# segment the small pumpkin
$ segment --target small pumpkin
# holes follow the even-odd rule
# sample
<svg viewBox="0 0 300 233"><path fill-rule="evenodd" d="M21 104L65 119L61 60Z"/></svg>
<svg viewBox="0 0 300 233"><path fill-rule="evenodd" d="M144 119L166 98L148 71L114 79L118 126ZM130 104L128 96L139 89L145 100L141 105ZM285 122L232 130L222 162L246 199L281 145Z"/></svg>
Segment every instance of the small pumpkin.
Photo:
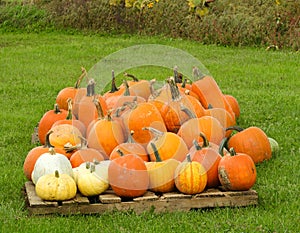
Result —
<svg viewBox="0 0 300 233"><path fill-rule="evenodd" d="M144 194L145 194L149 186L149 177L146 166L143 160L139 156L132 154L128 154L115 159L110 162L108 169L108 176L109 182L115 194L121 197L130 198L142 196Z"/></svg>
<svg viewBox="0 0 300 233"><path fill-rule="evenodd" d="M192 161L190 156L188 153L186 161L184 161L176 168L175 173L175 184L178 190L183 193L192 195L194 194L201 193L205 189L207 182L207 174L205 169L199 162L193 161Z"/></svg>
<svg viewBox="0 0 300 233"><path fill-rule="evenodd" d="M107 161L105 161L96 164L92 163L90 167L90 171L89 172L79 173L77 176L77 180L78 190L85 196L93 196L101 194L109 188L108 175L108 166Z"/></svg>
<svg viewBox="0 0 300 233"><path fill-rule="evenodd" d="M256 182L257 174L255 165L253 161L249 155L242 153L236 153L234 149L230 147L229 151L230 153L225 154L220 161L218 167L218 176L221 184L226 190L239 191L249 190Z"/></svg>
<svg viewBox="0 0 300 233"><path fill-rule="evenodd" d="M36 184L35 189L37 196L44 200L51 201L62 201L71 199L75 197L77 192L77 188L76 184L74 180L70 175L66 174L60 174L58 170L55 170L54 173L44 175L40 177Z"/></svg>

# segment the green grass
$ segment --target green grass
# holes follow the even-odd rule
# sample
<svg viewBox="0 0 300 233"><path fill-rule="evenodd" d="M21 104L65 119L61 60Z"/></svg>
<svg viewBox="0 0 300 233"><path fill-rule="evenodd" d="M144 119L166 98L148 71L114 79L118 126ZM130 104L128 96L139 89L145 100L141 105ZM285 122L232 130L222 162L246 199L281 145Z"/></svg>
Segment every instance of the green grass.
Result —
<svg viewBox="0 0 300 233"><path fill-rule="evenodd" d="M0 166L1 170L0 183L0 232L299 232L300 226L299 184L300 180L299 148L300 84L300 57L299 53L249 48L229 48L214 46L204 46L195 42L155 37L150 38L124 35L120 36L104 36L60 33L38 34L5 33L0 35L0 83L1 123L0 146L1 151ZM269 136L275 138L279 143L281 152L268 161L257 166L258 178L254 188L259 193L259 203L257 207L237 208L225 208L173 213L157 214L150 212L139 215L132 213L121 213L117 212L101 215L61 217L55 216L29 217L20 191L26 180L23 174L22 165L28 151L35 146L31 142L31 135L35 126L45 111L52 108L58 91L64 87L73 85L80 74L80 67L83 66L89 69L102 58L114 52L132 45L156 43L172 46L184 50L199 59L206 66L217 82L224 93L232 94L238 99L241 109L240 125L244 127L253 126L261 127ZM150 68L133 70L139 76L151 77L156 75ZM168 72L164 71L163 76Z"/></svg>

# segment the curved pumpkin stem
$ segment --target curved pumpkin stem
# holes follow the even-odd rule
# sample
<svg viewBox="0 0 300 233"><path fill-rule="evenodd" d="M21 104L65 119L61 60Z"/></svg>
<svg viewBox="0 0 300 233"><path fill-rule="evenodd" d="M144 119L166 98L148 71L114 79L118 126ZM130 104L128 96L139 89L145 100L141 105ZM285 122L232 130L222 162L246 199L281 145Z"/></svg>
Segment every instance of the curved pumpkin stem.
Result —
<svg viewBox="0 0 300 233"><path fill-rule="evenodd" d="M168 83L170 88L172 99L172 101L179 101L183 98L182 97L179 91L178 87L175 82L174 80L175 79L171 77L167 79L167 83Z"/></svg>
<svg viewBox="0 0 300 233"><path fill-rule="evenodd" d="M224 151L223 153L224 148L228 148L227 147L228 138L224 137L226 138L223 138L220 144L219 149L219 153L223 158L224 155Z"/></svg>
<svg viewBox="0 0 300 233"><path fill-rule="evenodd" d="M162 162L162 160L157 149L156 145L152 142L150 144L153 150L156 160L156 162Z"/></svg>
<svg viewBox="0 0 300 233"><path fill-rule="evenodd" d="M159 131L159 130L152 127L143 127L142 130L148 130L152 133L153 133L156 138L159 137L163 136L164 134L164 132Z"/></svg>
<svg viewBox="0 0 300 233"><path fill-rule="evenodd" d="M244 130L245 129L239 126L229 126L231 127L228 127L224 130L228 131L229 130L234 130L240 132Z"/></svg>
<svg viewBox="0 0 300 233"><path fill-rule="evenodd" d="M132 78L133 81L135 82L139 82L139 79L134 76L135 75L129 74L126 72L124 72L124 76Z"/></svg>
<svg viewBox="0 0 300 233"><path fill-rule="evenodd" d="M68 114L66 118L66 120L72 120L73 115L72 114L72 99L70 98L69 97L67 101L68 105Z"/></svg>
<svg viewBox="0 0 300 233"><path fill-rule="evenodd" d="M50 140L50 134L54 132L51 130L49 130L46 135L45 139L45 143L44 148L47 148L53 147L55 146L51 145Z"/></svg>
<svg viewBox="0 0 300 233"><path fill-rule="evenodd" d="M187 114L188 115L190 119L195 118L197 118L196 114L193 112L182 103L180 103L180 110Z"/></svg>
<svg viewBox="0 0 300 233"><path fill-rule="evenodd" d="M78 89L80 86L80 84L83 79L87 74L87 72L85 68L83 67L81 67L82 74L80 76L76 82L74 87L76 88L74 89Z"/></svg>
<svg viewBox="0 0 300 233"><path fill-rule="evenodd" d="M203 147L208 147L209 146L209 142L206 136L203 132L200 132L199 135L203 140L202 148Z"/></svg>
<svg viewBox="0 0 300 233"><path fill-rule="evenodd" d="M101 105L99 100L96 98L95 97L93 101L96 107L98 115L98 119L103 119L104 117L104 113Z"/></svg>
<svg viewBox="0 0 300 233"><path fill-rule="evenodd" d="M60 114L61 112L61 111L57 103L55 103L54 106L54 113L56 114Z"/></svg>

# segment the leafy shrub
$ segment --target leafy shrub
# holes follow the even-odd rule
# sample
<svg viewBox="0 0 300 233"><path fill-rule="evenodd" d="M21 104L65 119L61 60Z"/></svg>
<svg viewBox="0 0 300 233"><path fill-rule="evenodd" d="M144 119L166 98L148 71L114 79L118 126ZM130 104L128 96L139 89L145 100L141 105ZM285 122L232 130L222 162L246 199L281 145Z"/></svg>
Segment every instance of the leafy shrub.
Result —
<svg viewBox="0 0 300 233"><path fill-rule="evenodd" d="M119 33L137 33L143 35L162 35L177 38L186 38L195 40L205 44L213 44L243 46L268 46L273 45L277 48L291 48L299 51L300 45L300 1L298 0L226 0L216 0L208 5L208 11L201 15L194 11L197 8L192 8L190 2L200 2L193 0L186 1L178 0L163 0L155 1L126 0L126 2L150 2L155 3L148 7L125 7L125 0L33 0L34 4L38 7L47 11L57 27L64 28L73 28L81 30L90 30L98 32ZM113 5L109 2L117 2L118 4Z"/></svg>

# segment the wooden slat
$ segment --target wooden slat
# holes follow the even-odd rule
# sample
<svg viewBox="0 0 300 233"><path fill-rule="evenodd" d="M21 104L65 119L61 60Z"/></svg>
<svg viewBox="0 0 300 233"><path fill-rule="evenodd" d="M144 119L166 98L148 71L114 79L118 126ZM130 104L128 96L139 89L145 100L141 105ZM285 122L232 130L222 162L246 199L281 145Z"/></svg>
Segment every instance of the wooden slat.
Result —
<svg viewBox="0 0 300 233"><path fill-rule="evenodd" d="M36 195L34 185L32 182L25 182L25 194L29 204L27 205L28 210L31 215L62 214L62 215L79 214L99 214L112 211L127 211L132 210L138 214L147 211L151 210L158 213L180 211L188 211L192 209L223 207L239 207L253 205L257 205L258 201L258 195L255 190L241 191L222 191L218 189L209 189L202 193L195 195L187 195L177 192L165 193L160 196L150 191L146 192L144 196L131 199L123 200L119 197L111 190L99 195L99 203L90 202L88 198L78 193L74 199L61 202L47 202L42 200Z"/></svg>

